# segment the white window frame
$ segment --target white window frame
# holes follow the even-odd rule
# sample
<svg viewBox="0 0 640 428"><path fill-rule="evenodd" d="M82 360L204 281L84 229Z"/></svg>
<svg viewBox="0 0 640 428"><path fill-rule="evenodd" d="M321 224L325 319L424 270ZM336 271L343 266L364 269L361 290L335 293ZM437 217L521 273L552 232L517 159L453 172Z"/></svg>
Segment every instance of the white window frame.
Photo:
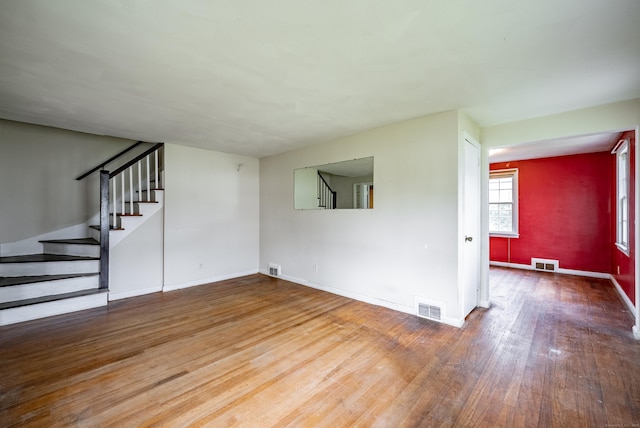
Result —
<svg viewBox="0 0 640 428"><path fill-rule="evenodd" d="M511 232L489 230L490 236L495 237L519 238L518 225L518 168L515 169L491 170L490 173L490 179L497 178L512 177L512 228ZM492 205L490 201L488 205Z"/></svg>
<svg viewBox="0 0 640 428"><path fill-rule="evenodd" d="M619 141L612 152L616 157L616 247L625 254L629 256L629 238L630 220L629 216L630 212L629 202L630 194L630 154L629 139Z"/></svg>

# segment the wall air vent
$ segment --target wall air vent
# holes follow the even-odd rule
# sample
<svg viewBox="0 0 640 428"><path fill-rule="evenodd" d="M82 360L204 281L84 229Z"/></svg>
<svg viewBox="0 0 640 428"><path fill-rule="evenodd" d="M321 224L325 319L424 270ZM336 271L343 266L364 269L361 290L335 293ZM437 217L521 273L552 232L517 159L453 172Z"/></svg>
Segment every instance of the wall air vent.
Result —
<svg viewBox="0 0 640 428"><path fill-rule="evenodd" d="M276 277L280 276L281 272L281 267L282 266L270 263L269 264L269 275L275 277Z"/></svg>
<svg viewBox="0 0 640 428"><path fill-rule="evenodd" d="M418 315L422 317L437 320L441 320L441 307L425 304L419 304L418 309Z"/></svg>
<svg viewBox="0 0 640 428"><path fill-rule="evenodd" d="M533 269L538 271L555 272L558 270L559 264L558 260L545 259L537 258L531 258L531 264Z"/></svg>
<svg viewBox="0 0 640 428"><path fill-rule="evenodd" d="M444 306L441 302L436 302L421 298L415 298L416 314L420 317L432 320L441 322L444 314Z"/></svg>

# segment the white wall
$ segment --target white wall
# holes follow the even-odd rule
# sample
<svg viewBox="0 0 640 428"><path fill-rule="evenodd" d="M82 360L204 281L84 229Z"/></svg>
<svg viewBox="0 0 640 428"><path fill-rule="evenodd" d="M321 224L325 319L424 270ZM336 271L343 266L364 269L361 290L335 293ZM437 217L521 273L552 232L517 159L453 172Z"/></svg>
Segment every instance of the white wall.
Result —
<svg viewBox="0 0 640 428"><path fill-rule="evenodd" d="M163 210L159 210L149 218L139 227L123 240L110 250L109 277L109 300L125 298L161 291L163 286Z"/></svg>
<svg viewBox="0 0 640 428"><path fill-rule="evenodd" d="M166 290L201 284L258 272L259 233L259 163L257 159L165 143L165 195L164 288Z"/></svg>
<svg viewBox="0 0 640 428"><path fill-rule="evenodd" d="M266 158L260 159L260 269L266 273L268 263L281 264L283 278L414 314L414 295L445 302L447 322L460 323L458 287L458 180L459 119L457 112L452 111L421 118L377 129L331 142ZM293 171L298 168L347 160L375 156L375 208L371 210L293 210Z"/></svg>
<svg viewBox="0 0 640 428"><path fill-rule="evenodd" d="M294 193L295 209L318 209L319 202L318 197L318 170L314 168L302 168L304 169L299 169L294 172Z"/></svg>
<svg viewBox="0 0 640 428"><path fill-rule="evenodd" d="M43 126L0 120L0 245L18 241L82 223L98 211L99 193L97 173L81 182L74 179L82 173L134 143L130 140L98 136Z"/></svg>
<svg viewBox="0 0 640 428"><path fill-rule="evenodd" d="M610 104L515 122L483 128L481 132L481 138L485 151L491 148L523 143L540 141L557 138L585 135L607 131L620 131L634 129L640 122L640 99L626 101Z"/></svg>

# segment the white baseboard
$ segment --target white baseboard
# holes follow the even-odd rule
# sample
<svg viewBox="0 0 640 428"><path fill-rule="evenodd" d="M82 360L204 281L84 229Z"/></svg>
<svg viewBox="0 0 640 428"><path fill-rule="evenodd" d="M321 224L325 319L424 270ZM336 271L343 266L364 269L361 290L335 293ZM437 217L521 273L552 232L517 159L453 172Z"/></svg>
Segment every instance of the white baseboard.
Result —
<svg viewBox="0 0 640 428"><path fill-rule="evenodd" d="M165 284L162 288L163 292L171 291L190 287L203 285L207 284L236 278L255 274L259 272L258 270L250 270L248 271L240 272L213 277L200 279L182 283L174 284Z"/></svg>
<svg viewBox="0 0 640 428"><path fill-rule="evenodd" d="M489 309L491 306L491 304L489 300L480 300L478 305L479 307Z"/></svg>
<svg viewBox="0 0 640 428"><path fill-rule="evenodd" d="M490 265L493 266L505 267L510 268L526 270L534 270L532 266L531 265L521 264L503 262L495 261L490 261Z"/></svg>
<svg viewBox="0 0 640 428"><path fill-rule="evenodd" d="M614 285L618 293L631 312L635 314L635 306L623 290L612 274L607 273L584 271L559 268L555 273L604 279L609 279ZM490 261L490 265L495 266L505 267L519 269L530 270L535 271L532 266L529 265Z"/></svg>
<svg viewBox="0 0 640 428"><path fill-rule="evenodd" d="M415 308L412 306L407 306L384 300L332 287L309 281L295 277L286 275L280 275L278 278L301 285L309 287L366 303L387 308L412 315L416 315ZM464 323L464 319L461 320L447 317L443 317L442 322L455 327L461 327ZM262 270L259 272L269 276L268 270Z"/></svg>
<svg viewBox="0 0 640 428"><path fill-rule="evenodd" d="M111 301L117 300L149 294L159 292L163 290L162 286L158 286L154 287L150 287L142 289L133 290L125 292L117 293L109 292L108 300Z"/></svg>
<svg viewBox="0 0 640 428"><path fill-rule="evenodd" d="M547 273L555 273L572 275L581 276L604 279L609 279L611 275L609 273L595 272L578 270L559 268L556 271ZM534 271L539 271L534 269L532 265L502 262L495 261L491 261L490 264L491 266L495 266L511 268L518 269Z"/></svg>
<svg viewBox="0 0 640 428"><path fill-rule="evenodd" d="M568 269L558 268L556 273L572 275L588 277L603 279L610 279L611 275L608 273L594 272L588 271L584 271Z"/></svg>
<svg viewBox="0 0 640 428"><path fill-rule="evenodd" d="M618 293L629 309L632 313L633 314L635 314L635 309L634 305L619 284L613 275L609 275L609 278L614 285Z"/></svg>
<svg viewBox="0 0 640 428"><path fill-rule="evenodd" d="M633 329L632 329L634 337L636 340L640 340L640 327L639 329L638 325L634 325Z"/></svg>

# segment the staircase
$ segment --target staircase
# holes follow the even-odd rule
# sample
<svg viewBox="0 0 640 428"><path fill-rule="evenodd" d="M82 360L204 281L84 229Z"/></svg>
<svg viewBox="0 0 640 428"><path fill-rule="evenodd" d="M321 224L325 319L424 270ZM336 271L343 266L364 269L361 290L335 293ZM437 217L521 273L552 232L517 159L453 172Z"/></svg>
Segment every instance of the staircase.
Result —
<svg viewBox="0 0 640 428"><path fill-rule="evenodd" d="M317 173L318 181L317 179L318 187L318 208L325 209L337 209L337 192L333 191L325 179L319 171Z"/></svg>
<svg viewBox="0 0 640 428"><path fill-rule="evenodd" d="M86 237L38 241L42 246L42 253L0 257L0 325L4 325L107 305L108 299L109 251L144 222L145 218L163 207L163 190L160 185L162 167L161 144L155 145L122 165L112 172L105 171L103 167L131 150L138 143L78 178L83 178L99 169L107 184L101 184L101 215L93 216L102 224L92 225L91 220L87 223Z"/></svg>

